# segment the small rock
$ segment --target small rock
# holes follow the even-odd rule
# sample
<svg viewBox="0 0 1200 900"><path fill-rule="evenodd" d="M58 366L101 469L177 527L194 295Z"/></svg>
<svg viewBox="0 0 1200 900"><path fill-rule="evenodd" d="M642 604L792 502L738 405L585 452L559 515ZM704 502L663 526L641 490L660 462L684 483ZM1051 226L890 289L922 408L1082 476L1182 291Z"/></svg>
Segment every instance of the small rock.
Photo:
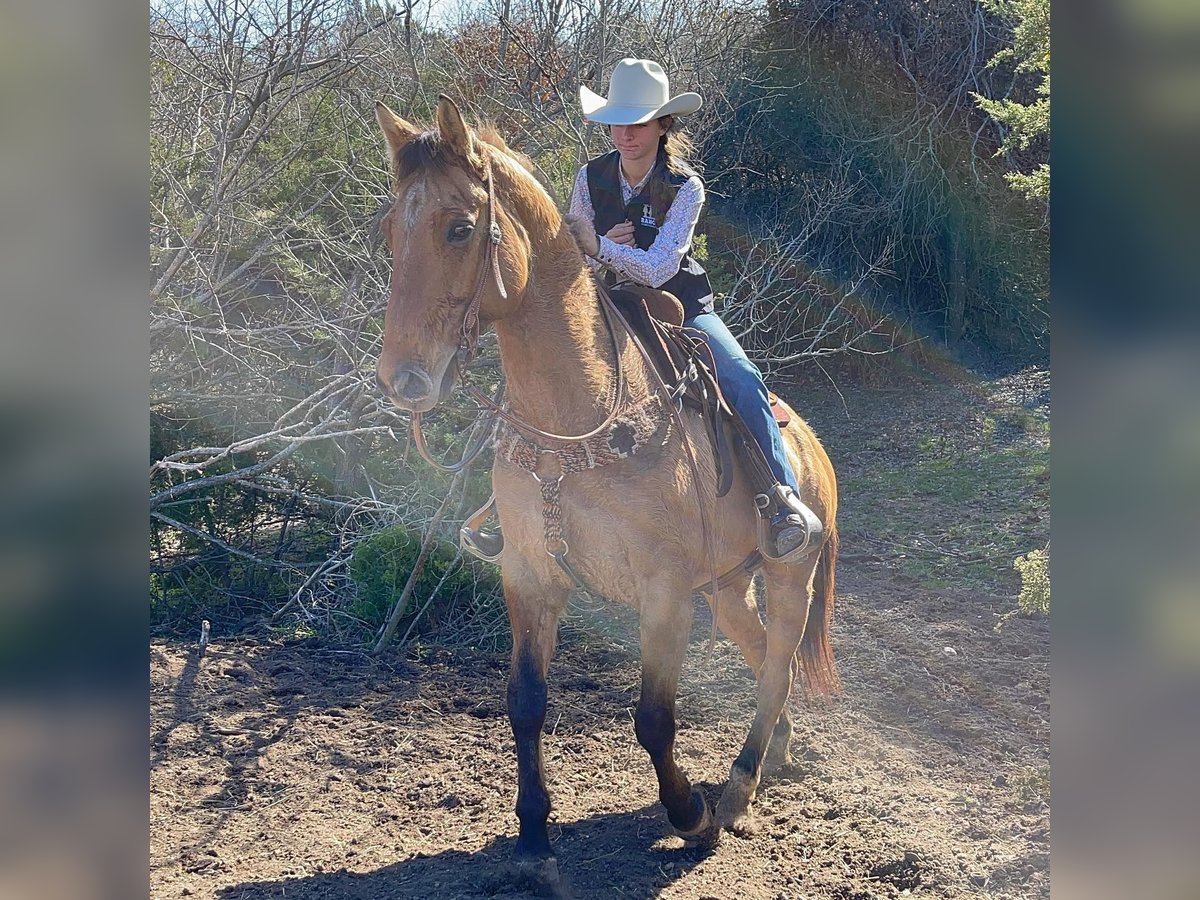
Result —
<svg viewBox="0 0 1200 900"><path fill-rule="evenodd" d="M1007 775L1001 774L996 776L993 782L994 786L1002 788L1006 786L1008 782Z"/></svg>
<svg viewBox="0 0 1200 900"><path fill-rule="evenodd" d="M948 656L954 657L958 655L958 653L953 647L947 646L943 648L943 653Z"/></svg>

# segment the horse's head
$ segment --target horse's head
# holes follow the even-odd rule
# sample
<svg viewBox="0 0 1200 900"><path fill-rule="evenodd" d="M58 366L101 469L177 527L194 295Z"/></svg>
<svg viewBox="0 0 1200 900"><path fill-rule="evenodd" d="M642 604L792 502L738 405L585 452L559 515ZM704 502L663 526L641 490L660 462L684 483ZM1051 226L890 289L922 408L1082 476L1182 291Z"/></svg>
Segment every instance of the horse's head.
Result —
<svg viewBox="0 0 1200 900"><path fill-rule="evenodd" d="M386 140L393 171L395 199L381 226L392 258L392 275L377 379L384 393L400 408L425 413L448 395L458 375L457 352L462 345L472 353L480 326L505 316L519 304L529 276L530 254L528 234L518 221L513 208L502 202L500 186L514 184L512 158L501 144L483 140L468 127L456 105L445 96L439 98L436 129L423 133L378 102L375 111Z"/></svg>

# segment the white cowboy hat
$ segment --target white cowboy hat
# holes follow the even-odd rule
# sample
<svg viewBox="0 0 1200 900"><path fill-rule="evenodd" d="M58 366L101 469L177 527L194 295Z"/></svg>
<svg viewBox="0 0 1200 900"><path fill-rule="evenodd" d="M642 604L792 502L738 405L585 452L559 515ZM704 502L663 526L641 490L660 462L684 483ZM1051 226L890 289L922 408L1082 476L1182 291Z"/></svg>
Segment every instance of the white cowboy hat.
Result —
<svg viewBox="0 0 1200 900"><path fill-rule="evenodd" d="M580 101L585 118L598 123L614 125L629 125L645 123L664 116L689 114L699 109L703 102L700 94L689 92L670 97L668 78L659 64L649 60L626 58L617 63L610 78L609 98L604 98L584 86L580 86Z"/></svg>

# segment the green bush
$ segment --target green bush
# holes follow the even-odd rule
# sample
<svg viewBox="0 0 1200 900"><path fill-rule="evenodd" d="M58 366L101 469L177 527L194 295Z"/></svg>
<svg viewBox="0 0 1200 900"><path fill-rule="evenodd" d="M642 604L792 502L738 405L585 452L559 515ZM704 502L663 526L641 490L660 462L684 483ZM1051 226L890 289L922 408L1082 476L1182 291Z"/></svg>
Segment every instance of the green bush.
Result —
<svg viewBox="0 0 1200 900"><path fill-rule="evenodd" d="M229 633L281 608L295 592L309 569L326 557L337 536L320 507L295 498L245 490L234 482L206 486L160 508L173 523L150 517L150 624L155 634L194 638L202 619L210 619L215 632ZM200 411L153 409L150 422L151 459L160 459L185 448L195 446L222 446L241 436L232 427L207 421ZM265 459L262 451L235 454L211 464L202 473L156 472L151 477L151 491L162 491L189 479L221 475ZM302 492L312 487L315 478L292 464L283 464L276 472Z"/></svg>
<svg viewBox="0 0 1200 900"><path fill-rule="evenodd" d="M858 292L894 315L952 346L966 340L1005 350L1038 352L1049 336L1048 236L1043 209L1010 190L1001 161L977 157L973 124L960 115L930 116L915 127L912 110L925 106L904 74L886 62L848 57L840 41L797 38L782 21L770 44L761 49L761 77L736 86L731 94L734 113L707 139L704 157L713 210L732 223L752 229L765 225L787 235L806 233L804 261L840 285L854 284L873 263L878 271L861 283Z"/></svg>
<svg viewBox="0 0 1200 900"><path fill-rule="evenodd" d="M1018 599L1018 606L1021 612L1030 615L1038 614L1049 615L1050 606L1049 553L1044 550L1036 550L1015 559L1013 566L1020 574L1022 583Z"/></svg>
<svg viewBox="0 0 1200 900"><path fill-rule="evenodd" d="M448 624L460 613L469 613L471 617L499 606L498 576L496 571L465 558L452 543L438 539L425 562L401 620L400 635L418 618L422 618L420 630L426 633ZM421 536L403 526L394 526L364 540L356 547L348 570L356 588L357 597L348 609L350 613L374 630L385 623L395 603L400 597L420 554Z"/></svg>

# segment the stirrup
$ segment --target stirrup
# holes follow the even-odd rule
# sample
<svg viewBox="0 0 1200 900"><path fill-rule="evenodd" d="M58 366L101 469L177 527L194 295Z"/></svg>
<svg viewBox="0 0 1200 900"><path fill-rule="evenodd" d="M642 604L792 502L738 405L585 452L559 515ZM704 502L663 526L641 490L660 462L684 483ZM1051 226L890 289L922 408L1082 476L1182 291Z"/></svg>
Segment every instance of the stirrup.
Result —
<svg viewBox="0 0 1200 900"><path fill-rule="evenodd" d="M813 511L806 506L789 486L776 484L770 493L757 494L754 499L759 512L758 529L758 543L760 552L768 559L786 564L797 563L821 546L824 536L824 527ZM801 519L805 533L803 542L786 553L779 554L775 545L771 522L771 509L780 504L784 505Z"/></svg>
<svg viewBox="0 0 1200 900"><path fill-rule="evenodd" d="M504 546L504 539L498 528L495 532L483 531L482 524L495 513L496 507L494 492L482 507L469 517L459 530L459 544L462 549L487 562L498 563L502 555Z"/></svg>

